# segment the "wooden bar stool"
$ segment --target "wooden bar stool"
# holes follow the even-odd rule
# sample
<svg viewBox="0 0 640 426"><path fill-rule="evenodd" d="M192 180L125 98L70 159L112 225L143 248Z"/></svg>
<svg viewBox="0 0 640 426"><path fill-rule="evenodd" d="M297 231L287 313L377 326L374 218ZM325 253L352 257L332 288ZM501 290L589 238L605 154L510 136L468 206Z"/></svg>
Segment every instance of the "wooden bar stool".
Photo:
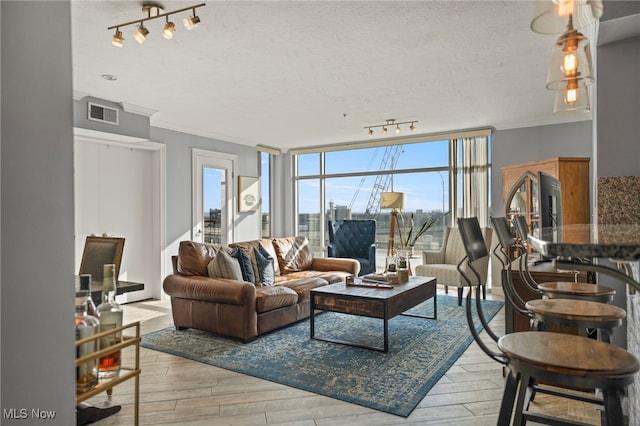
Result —
<svg viewBox="0 0 640 426"><path fill-rule="evenodd" d="M499 242L493 252L502 264L507 283L503 282L503 289L505 293L505 297L512 308L522 315L529 318L532 326L536 326L539 331L545 331L549 325L554 325L574 327L580 330L595 329L600 330L600 339L610 344L612 329L621 325L626 315L625 310L616 306L588 300L572 300L563 298L557 299L537 299L524 301L517 292L513 283L511 272L511 263L508 258L506 249L516 243L509 229L509 225L504 217L490 217L498 238ZM594 287L590 283L584 285Z"/></svg>
<svg viewBox="0 0 640 426"><path fill-rule="evenodd" d="M520 268L519 268L522 280L525 284L532 292L540 294L548 298L558 298L588 300L592 301L605 303L613 300L616 291L612 288L595 284L572 282L545 282L539 283L534 280L529 271L528 266L528 227L525 217L521 215L516 215L514 221L522 244Z"/></svg>
<svg viewBox="0 0 640 426"><path fill-rule="evenodd" d="M483 312L481 299L476 296L475 311L484 328L497 344L498 352L491 349L480 337L475 327L471 300L472 290L481 291L480 277L472 265L473 261L488 256L478 219L474 218L458 218L458 224L467 255L458 266L458 270L470 287L466 300L467 321L474 340L486 354L509 368L497 424L501 426L510 424L523 425L528 421L557 425L573 425L582 424L570 420L529 412L528 408L531 397L534 392L534 384L541 381L565 388L573 387L602 390L604 415L608 426L625 424L620 400L627 386L633 382L635 373L640 369L640 365L635 357L617 346L580 336L542 331L532 331L511 333L496 339L495 334L490 328ZM474 280L465 274L461 267L464 262L474 276ZM599 403L597 399L578 397L583 401ZM567 398L577 398L571 395L557 394Z"/></svg>

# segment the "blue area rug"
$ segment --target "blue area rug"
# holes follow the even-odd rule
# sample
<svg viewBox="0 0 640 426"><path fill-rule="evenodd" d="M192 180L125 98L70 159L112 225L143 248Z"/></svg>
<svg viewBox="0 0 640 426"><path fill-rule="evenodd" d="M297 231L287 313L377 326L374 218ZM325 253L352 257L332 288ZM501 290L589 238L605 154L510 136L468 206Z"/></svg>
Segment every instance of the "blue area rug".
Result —
<svg viewBox="0 0 640 426"><path fill-rule="evenodd" d="M311 339L308 319L260 337L246 344L198 330L177 331L172 327L144 335L141 343L143 347L168 353L222 368L353 403L400 416L408 416L423 398L473 341L466 322L464 304L459 308L455 297L437 295L437 320L398 316L389 321L389 352L385 353ZM316 316L316 336L357 342L364 345L383 346L383 320L327 312ZM482 304L488 321L504 306L502 301L485 300ZM429 300L408 311L412 313L432 316L433 300Z"/></svg>

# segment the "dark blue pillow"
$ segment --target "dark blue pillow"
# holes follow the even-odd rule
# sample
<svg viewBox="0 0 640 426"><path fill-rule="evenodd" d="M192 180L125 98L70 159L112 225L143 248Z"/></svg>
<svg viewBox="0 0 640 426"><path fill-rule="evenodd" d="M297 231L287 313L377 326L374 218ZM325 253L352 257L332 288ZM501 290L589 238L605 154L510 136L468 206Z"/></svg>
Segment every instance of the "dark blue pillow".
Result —
<svg viewBox="0 0 640 426"><path fill-rule="evenodd" d="M242 274L243 280L251 283L255 285L255 278L253 269L249 255L241 248L237 247L232 250L231 255L238 260Z"/></svg>
<svg viewBox="0 0 640 426"><path fill-rule="evenodd" d="M256 258L256 262L258 267L260 281L261 281L263 286L271 286L274 284L275 278L274 260L262 246L260 246L259 249L254 248L254 254Z"/></svg>

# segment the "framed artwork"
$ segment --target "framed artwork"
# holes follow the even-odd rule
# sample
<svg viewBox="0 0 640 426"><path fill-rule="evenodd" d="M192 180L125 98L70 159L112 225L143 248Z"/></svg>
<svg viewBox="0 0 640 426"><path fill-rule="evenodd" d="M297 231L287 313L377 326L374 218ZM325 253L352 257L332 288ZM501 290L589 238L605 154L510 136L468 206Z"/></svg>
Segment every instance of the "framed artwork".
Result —
<svg viewBox="0 0 640 426"><path fill-rule="evenodd" d="M238 176L238 212L247 212L255 210L258 207L259 193L258 177Z"/></svg>

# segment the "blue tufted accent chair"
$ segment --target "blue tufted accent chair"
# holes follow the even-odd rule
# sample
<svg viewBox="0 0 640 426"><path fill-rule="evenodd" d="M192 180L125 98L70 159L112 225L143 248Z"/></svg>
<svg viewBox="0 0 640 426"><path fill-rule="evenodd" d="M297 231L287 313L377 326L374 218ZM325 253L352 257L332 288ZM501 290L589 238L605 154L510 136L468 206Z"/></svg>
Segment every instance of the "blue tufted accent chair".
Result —
<svg viewBox="0 0 640 426"><path fill-rule="evenodd" d="M358 260L361 266L360 275L372 273L376 271L376 248L375 244L376 232L376 220L337 220L328 222L329 241L328 250L328 257L345 258L352 258Z"/></svg>

